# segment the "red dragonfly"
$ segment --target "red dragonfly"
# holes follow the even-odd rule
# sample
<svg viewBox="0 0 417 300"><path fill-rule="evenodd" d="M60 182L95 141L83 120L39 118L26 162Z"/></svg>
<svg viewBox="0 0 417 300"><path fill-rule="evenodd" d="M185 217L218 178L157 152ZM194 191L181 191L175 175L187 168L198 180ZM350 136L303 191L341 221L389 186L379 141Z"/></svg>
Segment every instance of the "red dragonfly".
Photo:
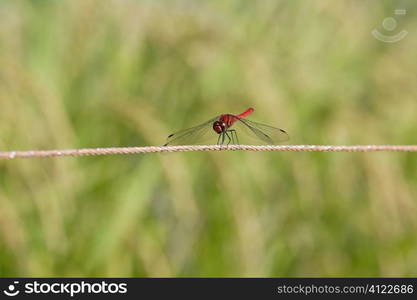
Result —
<svg viewBox="0 0 417 300"><path fill-rule="evenodd" d="M177 132L169 135L166 144L163 146L174 145L189 145L198 143L208 139L214 133L218 134L217 144L219 145L228 144L239 144L239 141L237 131L246 133L246 136L262 141L267 144L276 144L288 140L289 138L288 134L282 129L247 120L246 117L255 111L253 108L249 108L242 113L237 115L229 114L223 114L194 127Z"/></svg>

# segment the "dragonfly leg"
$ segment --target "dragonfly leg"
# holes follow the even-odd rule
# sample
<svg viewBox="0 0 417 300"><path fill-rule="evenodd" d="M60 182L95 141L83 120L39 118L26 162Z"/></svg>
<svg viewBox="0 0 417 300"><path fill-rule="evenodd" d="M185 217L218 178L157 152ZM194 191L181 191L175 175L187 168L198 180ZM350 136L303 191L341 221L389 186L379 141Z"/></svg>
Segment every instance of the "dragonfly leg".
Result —
<svg viewBox="0 0 417 300"><path fill-rule="evenodd" d="M225 133L221 132L218 137L217 144L218 145L222 145L224 142L224 134Z"/></svg>
<svg viewBox="0 0 417 300"><path fill-rule="evenodd" d="M225 135L227 136L228 140L227 145L229 145L232 140L232 139L227 132L229 131L225 131ZM233 138L233 135L232 136Z"/></svg>
<svg viewBox="0 0 417 300"><path fill-rule="evenodd" d="M219 134L218 136L217 145L220 145L220 139L222 135L223 134Z"/></svg>
<svg viewBox="0 0 417 300"><path fill-rule="evenodd" d="M237 132L235 129L234 131L236 139L236 144L239 145L240 145L240 143L238 137Z"/></svg>
<svg viewBox="0 0 417 300"><path fill-rule="evenodd" d="M234 129L229 130L230 133L232 138L232 143L235 144L239 145L240 144L239 141L237 134L237 131Z"/></svg>

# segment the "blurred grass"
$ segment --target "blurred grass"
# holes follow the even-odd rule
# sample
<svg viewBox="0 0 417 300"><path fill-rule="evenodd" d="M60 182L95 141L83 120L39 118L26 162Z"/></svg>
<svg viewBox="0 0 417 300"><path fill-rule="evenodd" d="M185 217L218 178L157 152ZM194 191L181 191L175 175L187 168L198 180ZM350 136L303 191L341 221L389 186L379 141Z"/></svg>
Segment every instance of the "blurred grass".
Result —
<svg viewBox="0 0 417 300"><path fill-rule="evenodd" d="M0 147L1 151L14 150L114 146L162 145L168 133L197 124L223 112L239 113L251 105L256 109L253 119L289 130L291 143L334 144L416 144L417 78L415 1L378 1L161 1L61 1L0 1ZM415 154L273 153L216 153L212 152L153 155L18 160L0 162L0 276L417 276L417 250L417 159ZM370 33L375 28L382 30L382 20L397 8L407 8L407 16L397 17L399 28L410 32L405 39L395 44L386 44L374 39Z"/></svg>

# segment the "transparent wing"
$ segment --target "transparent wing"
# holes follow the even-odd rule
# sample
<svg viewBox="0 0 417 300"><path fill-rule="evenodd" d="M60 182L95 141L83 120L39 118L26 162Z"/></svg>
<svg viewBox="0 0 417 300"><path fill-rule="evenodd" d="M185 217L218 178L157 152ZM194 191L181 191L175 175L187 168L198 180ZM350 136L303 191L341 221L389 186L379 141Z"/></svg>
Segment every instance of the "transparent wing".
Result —
<svg viewBox="0 0 417 300"><path fill-rule="evenodd" d="M268 144L276 144L287 141L289 140L289 136L285 130L267 125L251 121L244 118L238 118L232 128L236 126L239 135L240 131L239 129L243 128L244 132L251 137L262 141Z"/></svg>
<svg viewBox="0 0 417 300"><path fill-rule="evenodd" d="M197 144L201 142L206 141L211 138L216 138L217 134L212 127L213 122L219 119L219 116L218 116L199 125L171 134L167 137L167 141L163 146L174 145L190 145Z"/></svg>

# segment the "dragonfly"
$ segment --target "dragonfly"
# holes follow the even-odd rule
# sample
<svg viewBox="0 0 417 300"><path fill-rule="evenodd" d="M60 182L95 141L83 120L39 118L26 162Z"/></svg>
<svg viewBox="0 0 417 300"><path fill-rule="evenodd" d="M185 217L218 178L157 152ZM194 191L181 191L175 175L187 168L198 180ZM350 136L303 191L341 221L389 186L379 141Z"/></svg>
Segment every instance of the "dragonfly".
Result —
<svg viewBox="0 0 417 300"><path fill-rule="evenodd" d="M272 145L289 140L289 136L285 130L256 122L248 120L246 117L254 112L254 108L249 108L241 113L236 115L232 114L223 114L215 117L199 125L170 134L167 138L167 142L163 146L176 145L190 145L205 141L211 138L217 134L217 145L231 144L239 144L238 131L248 137L264 143Z"/></svg>

